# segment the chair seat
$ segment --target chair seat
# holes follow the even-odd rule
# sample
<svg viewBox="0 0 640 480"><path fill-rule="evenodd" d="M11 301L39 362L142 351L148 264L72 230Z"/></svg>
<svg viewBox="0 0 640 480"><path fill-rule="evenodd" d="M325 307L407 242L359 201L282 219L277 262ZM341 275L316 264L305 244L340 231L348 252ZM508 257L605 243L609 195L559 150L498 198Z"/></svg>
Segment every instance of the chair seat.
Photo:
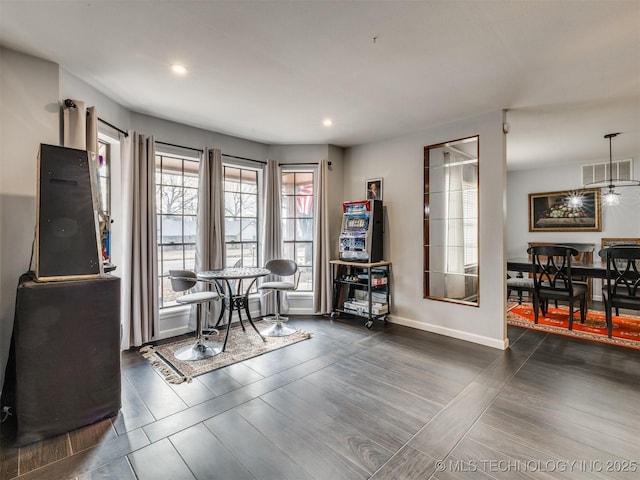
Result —
<svg viewBox="0 0 640 480"><path fill-rule="evenodd" d="M616 307L640 310L640 296L635 296L615 294L617 295L613 296L612 306ZM608 299L608 293L606 289L607 288L603 288L603 296L606 302Z"/></svg>
<svg viewBox="0 0 640 480"><path fill-rule="evenodd" d="M289 282L270 281L272 282L265 282L261 284L258 288L260 290L268 289L283 290L293 290L295 287L293 283Z"/></svg>
<svg viewBox="0 0 640 480"><path fill-rule="evenodd" d="M555 296L569 297L569 291L558 290L551 287L548 282L541 282L541 294L552 294ZM578 296L586 294L588 290L587 284L579 282L573 282L573 295Z"/></svg>
<svg viewBox="0 0 640 480"><path fill-rule="evenodd" d="M510 289L525 289L534 290L534 283L532 278L519 278L511 278L507 279L507 287Z"/></svg>
<svg viewBox="0 0 640 480"><path fill-rule="evenodd" d="M182 304L192 304L201 303L209 301L219 299L219 294L215 292L197 292L193 293L187 294L177 298L175 302Z"/></svg>

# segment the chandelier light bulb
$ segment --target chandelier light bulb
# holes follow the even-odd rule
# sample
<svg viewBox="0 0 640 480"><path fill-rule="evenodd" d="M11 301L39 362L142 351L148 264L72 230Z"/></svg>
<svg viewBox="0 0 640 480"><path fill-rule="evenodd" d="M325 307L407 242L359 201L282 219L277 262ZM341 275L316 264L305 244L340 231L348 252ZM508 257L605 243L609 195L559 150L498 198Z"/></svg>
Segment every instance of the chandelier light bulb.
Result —
<svg viewBox="0 0 640 480"><path fill-rule="evenodd" d="M613 189L609 189L607 193L603 196L603 201L605 205L612 206L618 205L620 203L619 194L614 191Z"/></svg>

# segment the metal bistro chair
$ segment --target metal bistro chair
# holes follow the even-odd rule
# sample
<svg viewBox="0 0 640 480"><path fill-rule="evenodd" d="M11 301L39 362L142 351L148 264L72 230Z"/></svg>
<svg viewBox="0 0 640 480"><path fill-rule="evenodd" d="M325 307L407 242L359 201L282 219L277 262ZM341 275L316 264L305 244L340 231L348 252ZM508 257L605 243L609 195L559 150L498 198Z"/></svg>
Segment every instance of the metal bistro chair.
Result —
<svg viewBox="0 0 640 480"><path fill-rule="evenodd" d="M640 310L640 246L610 246L599 251L599 256L606 260L606 278L603 283L602 291L604 299L608 337L612 336L613 323L612 318L612 311L613 307L619 316L619 308Z"/></svg>
<svg viewBox="0 0 640 480"><path fill-rule="evenodd" d="M268 260L264 267L272 272L271 273L279 277L287 277L295 274L295 283L278 280L279 281L271 281L263 282L257 289L275 292L277 305L275 315L265 318L265 320L273 322L272 326L262 331L261 335L274 337L285 336L295 333L296 329L283 325L283 322L287 322L289 318L281 316L281 296L283 292L292 291L297 289L301 273L297 265L293 260L281 259Z"/></svg>
<svg viewBox="0 0 640 480"><path fill-rule="evenodd" d="M549 300L560 300L569 302L569 318L568 329L573 330L574 302L578 298L581 324L585 322L587 311L587 298L588 286L583 283L574 283L571 276L571 259L579 253L575 248L562 245L552 245L550 246L534 246L529 248L527 252L531 254L534 284L533 300L534 316L534 322L538 323L539 309L546 316Z"/></svg>
<svg viewBox="0 0 640 480"><path fill-rule="evenodd" d="M195 304L197 309L196 320L196 340L195 344L183 347L175 352L174 355L178 359L187 361L200 360L214 356L222 351L222 346L217 343L204 341L208 338L203 334L202 317L202 305L213 301L220 300L220 296L218 292L206 291L185 294L177 298L176 302L184 305ZM197 276L195 272L187 270L169 270L172 289L177 292L182 292L192 289L198 282ZM212 331L218 333L216 329Z"/></svg>

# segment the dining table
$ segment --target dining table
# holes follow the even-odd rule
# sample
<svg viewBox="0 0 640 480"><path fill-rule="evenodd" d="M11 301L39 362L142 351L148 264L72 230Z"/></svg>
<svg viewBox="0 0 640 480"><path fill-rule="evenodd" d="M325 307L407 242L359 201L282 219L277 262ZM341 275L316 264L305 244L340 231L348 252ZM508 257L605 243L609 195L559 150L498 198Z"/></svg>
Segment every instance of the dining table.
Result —
<svg viewBox="0 0 640 480"><path fill-rule="evenodd" d="M606 262L599 257L592 260L571 261L571 271L572 275L583 277L598 278L602 279L606 278L607 270ZM527 257L516 257L507 259L507 271L526 272L531 273L533 270L532 260Z"/></svg>
<svg viewBox="0 0 640 480"><path fill-rule="evenodd" d="M197 273L197 277L203 281L214 282L217 286L224 299L223 305L215 327L219 326L224 317L226 311L228 315L226 332L222 350L225 351L226 345L228 340L234 311L236 310L243 332L245 329L242 319L242 310L244 310L250 324L264 342L266 338L262 335L255 325L251 317L249 307L249 297L251 289L256 282L258 278L271 274L270 270L265 268L249 267L231 267L222 269L202 271ZM245 288L243 288L243 280L251 280Z"/></svg>

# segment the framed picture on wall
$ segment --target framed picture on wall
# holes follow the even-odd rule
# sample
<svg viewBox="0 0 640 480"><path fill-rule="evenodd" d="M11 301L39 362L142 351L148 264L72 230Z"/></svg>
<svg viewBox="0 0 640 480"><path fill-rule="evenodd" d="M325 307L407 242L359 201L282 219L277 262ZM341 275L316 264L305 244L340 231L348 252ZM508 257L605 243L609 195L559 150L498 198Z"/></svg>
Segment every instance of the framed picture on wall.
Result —
<svg viewBox="0 0 640 480"><path fill-rule="evenodd" d="M529 194L529 232L544 231L601 231L601 214L600 189L589 189L576 192L564 191ZM575 198L579 201L574 202Z"/></svg>
<svg viewBox="0 0 640 480"><path fill-rule="evenodd" d="M378 178L374 179L370 179L366 180L366 199L379 200L383 200L383 182L382 178Z"/></svg>

